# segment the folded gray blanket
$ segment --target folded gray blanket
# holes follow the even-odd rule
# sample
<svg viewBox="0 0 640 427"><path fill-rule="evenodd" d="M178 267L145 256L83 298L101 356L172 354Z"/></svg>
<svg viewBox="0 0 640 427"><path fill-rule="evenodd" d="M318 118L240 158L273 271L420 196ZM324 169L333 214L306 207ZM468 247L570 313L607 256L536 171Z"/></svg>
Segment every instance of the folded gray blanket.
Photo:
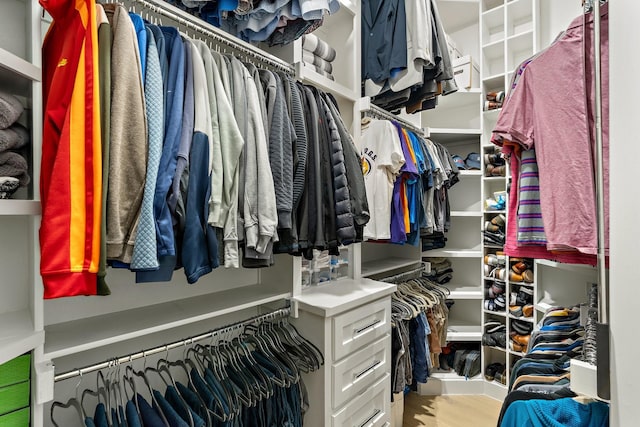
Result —
<svg viewBox="0 0 640 427"><path fill-rule="evenodd" d="M336 57L336 53L335 49L325 42L321 40L313 34L308 34L303 36L303 49L313 53L317 56L325 60L330 62L334 61Z"/></svg>
<svg viewBox="0 0 640 427"><path fill-rule="evenodd" d="M25 146L29 141L29 133L27 129L23 126L15 122L13 125L6 129L0 129L0 152L11 150L17 150Z"/></svg>
<svg viewBox="0 0 640 427"><path fill-rule="evenodd" d="M5 129L7 128L17 121L20 116L24 110L22 103L14 96L8 93L0 91L0 129Z"/></svg>
<svg viewBox="0 0 640 427"><path fill-rule="evenodd" d="M312 52L303 49L303 60L305 63L315 65L323 70L328 73L332 73L333 69L332 63L321 58L317 56Z"/></svg>
<svg viewBox="0 0 640 427"><path fill-rule="evenodd" d="M0 177L13 177L20 180L20 185L24 186L28 185L30 181L30 177L28 173L28 167L26 159L21 155L17 153L9 151L0 153Z"/></svg>

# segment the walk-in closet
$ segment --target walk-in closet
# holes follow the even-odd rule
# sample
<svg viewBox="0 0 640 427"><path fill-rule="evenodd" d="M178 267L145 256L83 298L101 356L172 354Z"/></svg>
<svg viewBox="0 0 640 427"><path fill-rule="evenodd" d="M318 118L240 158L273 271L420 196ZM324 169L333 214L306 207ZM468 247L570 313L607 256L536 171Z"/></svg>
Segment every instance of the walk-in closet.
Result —
<svg viewBox="0 0 640 427"><path fill-rule="evenodd" d="M628 0L0 0L0 427L218 427L603 426L636 427L638 416L635 272L638 240L635 158L640 158L635 126L639 113L635 85L640 63L632 51L640 37L640 3Z"/></svg>

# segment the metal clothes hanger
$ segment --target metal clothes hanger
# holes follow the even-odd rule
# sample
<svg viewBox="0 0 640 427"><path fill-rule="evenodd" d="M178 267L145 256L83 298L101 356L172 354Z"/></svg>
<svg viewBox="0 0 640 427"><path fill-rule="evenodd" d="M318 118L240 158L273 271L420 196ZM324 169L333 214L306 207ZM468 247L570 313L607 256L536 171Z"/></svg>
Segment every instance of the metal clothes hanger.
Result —
<svg viewBox="0 0 640 427"><path fill-rule="evenodd" d="M52 424L56 427L60 427L57 423L54 418L54 410L57 408L63 409L72 408L76 411L82 426L86 425L85 424L85 420L87 417L79 398L79 388L82 381L82 371L80 371L79 381L78 382L75 389L75 397L69 399L66 403L62 403L57 401L52 404L50 411L50 417Z"/></svg>
<svg viewBox="0 0 640 427"><path fill-rule="evenodd" d="M153 393L153 390L150 384L147 376L145 372L146 366L146 354L143 350L143 357L144 361L143 370L137 371L130 365L127 366L126 371L133 375L133 377L129 376L135 385L135 377L142 379L145 384L150 396L150 402L158 408L158 412L163 422L167 426L169 426L167 419L165 415L157 401Z"/></svg>
<svg viewBox="0 0 640 427"><path fill-rule="evenodd" d="M255 359L247 344L244 340L244 336L242 335L236 339L235 348L244 364L246 366L254 373L254 376L260 386L260 390L263 394L262 399L270 399L274 394L273 382L269 378L262 367Z"/></svg>
<svg viewBox="0 0 640 427"><path fill-rule="evenodd" d="M205 386L208 390L215 398L216 405L221 413L219 415L214 408L209 408L214 416L216 418L224 422L229 421L231 411L225 411L223 405L218 399L218 395L207 382L205 378L205 373L206 369L203 363L199 358L198 352L193 348L188 348L186 354L185 361L192 369L191 374L200 376L205 384ZM231 408L235 403L232 399L228 399L228 407ZM193 389L197 392L197 389ZM225 389L225 395L227 392Z"/></svg>
<svg viewBox="0 0 640 427"><path fill-rule="evenodd" d="M194 421L190 411L188 405L178 391L177 387L172 375L169 371L166 367L145 367L143 372L146 376L149 373L155 373L164 383L166 387L173 387L177 394L180 400L180 403L187 414L189 419L184 421L187 421L190 427L194 427ZM169 377L169 381L164 377L163 372Z"/></svg>
<svg viewBox="0 0 640 427"><path fill-rule="evenodd" d="M184 401L184 398L171 372L171 367L176 367L183 370L187 381L187 387L195 391L196 389L193 383L186 364L183 359L181 360L169 361L169 351L167 346L165 358L158 359L157 366L158 370L166 370L171 377L174 386L177 392ZM205 410L203 414L205 417L205 425L208 427L212 426L211 411L206 405L199 393L195 392L200 404ZM185 353L186 351L186 341L185 343Z"/></svg>

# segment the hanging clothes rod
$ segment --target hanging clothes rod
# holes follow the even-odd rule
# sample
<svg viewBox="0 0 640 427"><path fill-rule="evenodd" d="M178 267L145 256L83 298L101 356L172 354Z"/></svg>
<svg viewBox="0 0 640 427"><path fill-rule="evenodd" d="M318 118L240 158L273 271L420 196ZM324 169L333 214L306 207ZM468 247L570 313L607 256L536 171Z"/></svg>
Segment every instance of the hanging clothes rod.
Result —
<svg viewBox="0 0 640 427"><path fill-rule="evenodd" d="M55 376L53 381L58 382L93 372L122 364L128 363L135 360L145 358L152 355L168 351L169 350L186 346L202 340L211 339L217 335L222 335L232 331L242 329L246 326L287 317L292 313L290 307L286 307L271 312L260 315L210 331L200 335L190 337L179 341L134 353L118 358L112 359L82 368L69 371Z"/></svg>
<svg viewBox="0 0 640 427"><path fill-rule="evenodd" d="M401 125L406 129L412 131L420 136L425 137L425 131L414 124L391 113L371 103L368 108L369 109L364 110L364 114L369 117L398 122Z"/></svg>
<svg viewBox="0 0 640 427"><path fill-rule="evenodd" d="M283 71L291 75L295 75L295 70L293 66L275 56L269 54L256 47L237 38L196 17L169 4L161 0L118 0L114 2L134 7L139 6L145 9L145 11L153 15L165 17L185 27L212 39L218 44L222 44L229 48L275 69ZM110 3L115 1L109 0Z"/></svg>
<svg viewBox="0 0 640 427"><path fill-rule="evenodd" d="M378 280L380 281L390 283L396 283L394 282L420 277L425 270L426 265L421 262L421 266L418 268L414 268L410 270L387 277Z"/></svg>

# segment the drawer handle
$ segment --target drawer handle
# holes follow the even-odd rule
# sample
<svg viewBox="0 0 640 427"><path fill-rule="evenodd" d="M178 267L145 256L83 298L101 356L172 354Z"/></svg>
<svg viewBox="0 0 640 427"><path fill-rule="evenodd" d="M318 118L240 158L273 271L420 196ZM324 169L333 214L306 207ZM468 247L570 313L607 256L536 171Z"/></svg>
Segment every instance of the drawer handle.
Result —
<svg viewBox="0 0 640 427"><path fill-rule="evenodd" d="M374 327L382 321L383 320L379 319L361 328L357 329L354 330L354 334L359 334L369 329Z"/></svg>
<svg viewBox="0 0 640 427"><path fill-rule="evenodd" d="M373 414L369 417L363 422L359 425L359 427L363 427L365 426L374 419L377 415L381 413L381 411L380 409L376 409Z"/></svg>
<svg viewBox="0 0 640 427"><path fill-rule="evenodd" d="M375 369L375 368L379 366L382 362L378 360L375 360L373 364L367 368L355 374L355 378L357 379L361 377L367 373L368 372Z"/></svg>

